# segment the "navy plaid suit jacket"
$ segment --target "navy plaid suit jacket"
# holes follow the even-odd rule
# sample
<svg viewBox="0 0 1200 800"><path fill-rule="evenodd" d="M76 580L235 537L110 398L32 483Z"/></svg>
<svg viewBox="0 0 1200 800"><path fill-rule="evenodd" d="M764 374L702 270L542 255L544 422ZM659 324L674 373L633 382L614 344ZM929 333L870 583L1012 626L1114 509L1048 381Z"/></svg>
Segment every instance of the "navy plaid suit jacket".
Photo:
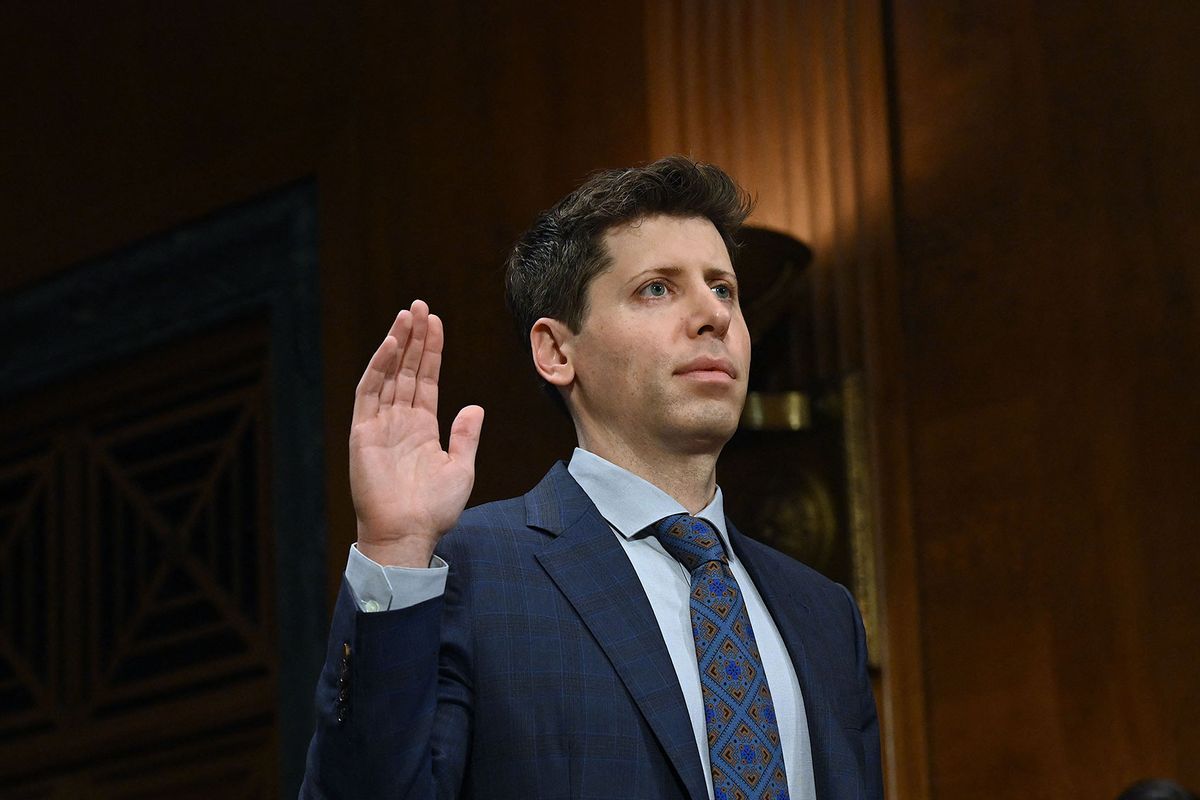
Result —
<svg viewBox="0 0 1200 800"><path fill-rule="evenodd" d="M603 518L561 462L526 496L468 509L437 551L451 565L445 595L405 609L370 614L360 613L344 583L334 612L328 656L316 693L318 725L310 747L301 798L540 798L705 799L704 777L683 695L652 611L633 567ZM742 535L729 525L732 544L770 610L793 661L804 698L812 747L817 796L821 800L882 800L877 717L869 680L862 622L848 591L799 563Z"/></svg>

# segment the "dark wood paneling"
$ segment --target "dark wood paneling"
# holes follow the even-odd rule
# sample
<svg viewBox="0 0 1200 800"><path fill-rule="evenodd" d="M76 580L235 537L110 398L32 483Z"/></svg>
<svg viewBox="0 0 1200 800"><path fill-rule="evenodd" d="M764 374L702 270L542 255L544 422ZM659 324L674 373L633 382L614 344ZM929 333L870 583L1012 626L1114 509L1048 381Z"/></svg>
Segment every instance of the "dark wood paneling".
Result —
<svg viewBox="0 0 1200 800"><path fill-rule="evenodd" d="M210 211L312 173L316 154L341 122L346 104L345 86L354 63L348 41L356 18L337 3L265 4L218 2L171 7L121 0L96 6L64 2L2 5L0 24L10 42L0 53L6 101L0 135L0 238L5 248L5 268L0 274L0 290L27 283L65 266L111 250Z"/></svg>
<svg viewBox="0 0 1200 800"><path fill-rule="evenodd" d="M0 73L9 76L5 116L16 124L0 127L0 177L9 189L0 200L0 234L6 261L0 291L24 286L74 263L303 176L316 175L320 200L322 311L331 559L337 563L354 536L345 465L345 446L352 391L362 367L398 309L420 295L446 317L448 332L443 398L447 423L459 406L476 401L487 408L475 502L525 491L554 458L569 455L574 434L539 392L502 302L502 264L507 248L533 217L594 169L648 158L642 2L602 4L478 3L253 5L225 2L182 8L128 2L81 8L70 4L6 5L0 19L11 45L0 56Z"/></svg>
<svg viewBox="0 0 1200 800"><path fill-rule="evenodd" d="M912 470L933 798L1113 797L1134 778L1160 773L1200 785L1200 640L1195 476L1200 475L1200 430L1193 411L1200 384L1200 222L1194 207L1200 192L1196 132L1200 127L1200 6L1188 3L1060 4L962 2L893 4L899 178L900 306L905 329Z"/></svg>

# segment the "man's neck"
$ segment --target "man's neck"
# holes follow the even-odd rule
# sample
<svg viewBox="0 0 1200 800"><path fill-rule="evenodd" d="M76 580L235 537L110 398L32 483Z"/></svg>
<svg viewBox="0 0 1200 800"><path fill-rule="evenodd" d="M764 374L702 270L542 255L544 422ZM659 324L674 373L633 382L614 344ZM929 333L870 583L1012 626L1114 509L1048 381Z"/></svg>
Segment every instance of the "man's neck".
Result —
<svg viewBox="0 0 1200 800"><path fill-rule="evenodd" d="M633 448L622 442L607 442L579 435L580 447L636 475L662 490L680 503L692 514L697 513L710 503L716 490L715 470L718 453L696 453L692 454L666 453L648 447Z"/></svg>

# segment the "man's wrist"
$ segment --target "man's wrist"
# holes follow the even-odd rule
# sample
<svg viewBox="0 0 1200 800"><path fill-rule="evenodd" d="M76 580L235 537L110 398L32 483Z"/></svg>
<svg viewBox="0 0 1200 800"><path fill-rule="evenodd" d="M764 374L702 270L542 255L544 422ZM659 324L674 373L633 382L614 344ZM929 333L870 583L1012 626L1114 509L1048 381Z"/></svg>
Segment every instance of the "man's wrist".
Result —
<svg viewBox="0 0 1200 800"><path fill-rule="evenodd" d="M357 544L359 552L379 565L387 567L429 568L432 559L435 543L427 540L409 538L383 543L375 543L360 538Z"/></svg>
<svg viewBox="0 0 1200 800"><path fill-rule="evenodd" d="M345 578L359 609L368 613L407 608L444 594L449 565L435 554L425 568L385 567L366 557L355 544L350 546L345 573Z"/></svg>

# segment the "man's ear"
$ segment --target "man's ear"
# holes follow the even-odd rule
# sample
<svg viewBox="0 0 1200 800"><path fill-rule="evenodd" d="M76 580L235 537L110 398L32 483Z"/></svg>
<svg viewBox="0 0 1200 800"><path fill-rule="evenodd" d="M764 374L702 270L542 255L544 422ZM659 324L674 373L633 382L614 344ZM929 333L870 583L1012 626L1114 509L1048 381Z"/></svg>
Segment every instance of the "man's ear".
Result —
<svg viewBox="0 0 1200 800"><path fill-rule="evenodd" d="M574 335L563 321L547 317L541 317L533 325L530 332L531 353L537 373L548 383L561 388L569 385L574 379L574 368L571 358L571 346Z"/></svg>

